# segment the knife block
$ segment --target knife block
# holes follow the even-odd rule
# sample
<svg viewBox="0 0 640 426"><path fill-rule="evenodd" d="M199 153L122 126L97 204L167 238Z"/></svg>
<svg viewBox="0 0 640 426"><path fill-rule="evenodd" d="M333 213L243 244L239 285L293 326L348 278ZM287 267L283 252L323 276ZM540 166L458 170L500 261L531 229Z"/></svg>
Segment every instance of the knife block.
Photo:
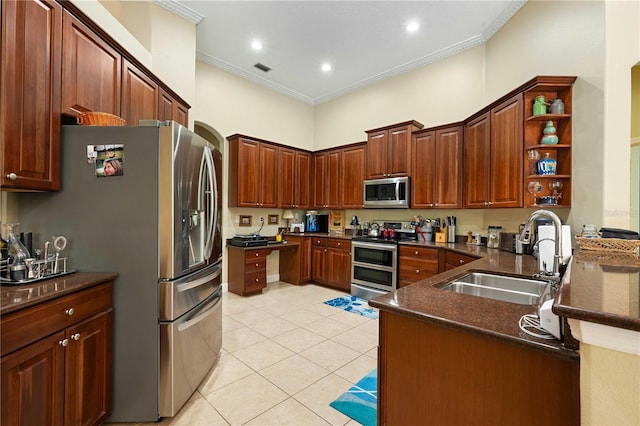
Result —
<svg viewBox="0 0 640 426"><path fill-rule="evenodd" d="M443 227L440 232L436 232L435 235L435 242L438 243L446 243L448 239L448 234L447 227Z"/></svg>

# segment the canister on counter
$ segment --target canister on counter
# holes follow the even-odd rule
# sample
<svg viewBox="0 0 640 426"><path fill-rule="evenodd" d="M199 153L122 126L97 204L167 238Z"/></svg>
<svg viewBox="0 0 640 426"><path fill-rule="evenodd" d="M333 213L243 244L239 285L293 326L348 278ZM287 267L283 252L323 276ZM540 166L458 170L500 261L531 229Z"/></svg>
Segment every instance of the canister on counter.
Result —
<svg viewBox="0 0 640 426"><path fill-rule="evenodd" d="M500 234L502 227L500 226L489 226L488 229L487 244L487 248L499 248L500 242Z"/></svg>

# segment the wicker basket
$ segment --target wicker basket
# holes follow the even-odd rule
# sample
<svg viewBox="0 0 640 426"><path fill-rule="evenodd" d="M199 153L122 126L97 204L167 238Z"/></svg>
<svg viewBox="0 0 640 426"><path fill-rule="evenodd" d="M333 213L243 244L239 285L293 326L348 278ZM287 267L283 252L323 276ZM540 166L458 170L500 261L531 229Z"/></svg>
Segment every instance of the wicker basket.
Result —
<svg viewBox="0 0 640 426"><path fill-rule="evenodd" d="M126 125L126 121L120 117L109 113L99 112L85 112L79 114L77 119L79 125L100 126L122 126Z"/></svg>
<svg viewBox="0 0 640 426"><path fill-rule="evenodd" d="M576 236L576 242L581 249L586 250L609 252L626 253L633 254L639 256L640 240L631 240L611 238L587 238Z"/></svg>

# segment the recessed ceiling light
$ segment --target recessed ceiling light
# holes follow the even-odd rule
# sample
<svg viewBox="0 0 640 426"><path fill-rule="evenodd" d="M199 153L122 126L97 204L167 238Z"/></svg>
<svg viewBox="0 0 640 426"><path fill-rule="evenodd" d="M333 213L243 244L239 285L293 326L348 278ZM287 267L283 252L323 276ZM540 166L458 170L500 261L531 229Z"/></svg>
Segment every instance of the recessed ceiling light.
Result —
<svg viewBox="0 0 640 426"><path fill-rule="evenodd" d="M328 63L323 63L321 67L322 71L327 72L331 71L332 70L332 66Z"/></svg>
<svg viewBox="0 0 640 426"><path fill-rule="evenodd" d="M263 46L261 42L256 40L251 43L251 47L255 50L260 50L264 47Z"/></svg>
<svg viewBox="0 0 640 426"><path fill-rule="evenodd" d="M406 31L409 32L413 32L417 31L419 27L419 23L415 21L411 21L413 22L409 22L406 26Z"/></svg>

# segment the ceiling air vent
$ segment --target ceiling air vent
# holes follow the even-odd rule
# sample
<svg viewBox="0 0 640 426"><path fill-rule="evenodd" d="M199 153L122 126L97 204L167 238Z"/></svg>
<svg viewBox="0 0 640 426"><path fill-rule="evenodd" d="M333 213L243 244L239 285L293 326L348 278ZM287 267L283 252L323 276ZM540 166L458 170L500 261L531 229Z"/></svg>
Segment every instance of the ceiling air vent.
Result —
<svg viewBox="0 0 640 426"><path fill-rule="evenodd" d="M257 63L253 66L264 72L268 72L272 69L271 68L265 65L260 63Z"/></svg>

